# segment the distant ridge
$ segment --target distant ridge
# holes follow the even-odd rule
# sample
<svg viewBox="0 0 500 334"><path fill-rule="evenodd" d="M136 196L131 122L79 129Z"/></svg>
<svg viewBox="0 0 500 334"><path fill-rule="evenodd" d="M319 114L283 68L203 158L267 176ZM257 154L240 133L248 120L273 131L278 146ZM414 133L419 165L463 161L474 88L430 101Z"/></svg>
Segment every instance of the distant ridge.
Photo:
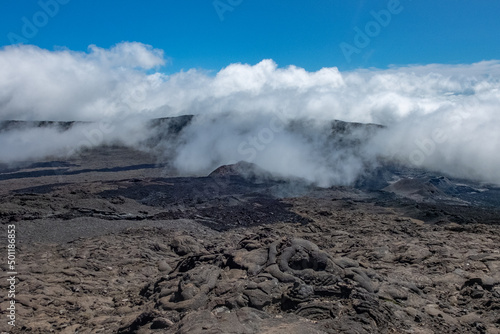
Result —
<svg viewBox="0 0 500 334"><path fill-rule="evenodd" d="M0 121L0 132L3 132L21 129L34 128L41 128L56 127L63 131L68 130L77 124L91 124L96 122L86 121L33 121L11 120ZM181 116L155 118L148 121L150 127L166 126L169 131L178 132L191 121L194 115L183 115Z"/></svg>
<svg viewBox="0 0 500 334"><path fill-rule="evenodd" d="M4 121L0 121L0 132L5 132L9 131L16 130L31 128L41 128L56 127L63 131L65 131L69 129L76 124L81 124L90 123L92 122L72 121L29 121L9 120Z"/></svg>

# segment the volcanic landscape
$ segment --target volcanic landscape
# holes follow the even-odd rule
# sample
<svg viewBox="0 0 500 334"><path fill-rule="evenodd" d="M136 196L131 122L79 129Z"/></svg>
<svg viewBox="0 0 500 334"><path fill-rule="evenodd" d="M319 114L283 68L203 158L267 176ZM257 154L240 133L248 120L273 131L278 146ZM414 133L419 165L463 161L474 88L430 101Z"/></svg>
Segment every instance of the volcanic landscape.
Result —
<svg viewBox="0 0 500 334"><path fill-rule="evenodd" d="M139 149L117 143L89 147L69 156L56 156L13 164L0 164L0 219L4 236L9 225L16 225L16 327L12 328L4 321L0 322L0 331L14 333L389 333L500 333L500 186L456 178L390 161L382 161L362 175L352 185L322 187L298 178L283 178L249 162L239 162L218 166L205 175L185 175L164 158L160 159L154 150ZM160 141L175 141L193 116L151 120L151 133L161 133L158 129L168 129L169 138L151 137L144 147L157 148ZM331 124L331 139L348 146L357 144L351 134L361 127L376 132L379 126L336 121ZM0 122L0 133L26 127L56 127L64 132L76 125L72 122L12 122ZM5 320L9 300L4 293L1 308ZM2 279L2 291L8 291L8 282ZM4 272L8 271L7 264L2 262Z"/></svg>

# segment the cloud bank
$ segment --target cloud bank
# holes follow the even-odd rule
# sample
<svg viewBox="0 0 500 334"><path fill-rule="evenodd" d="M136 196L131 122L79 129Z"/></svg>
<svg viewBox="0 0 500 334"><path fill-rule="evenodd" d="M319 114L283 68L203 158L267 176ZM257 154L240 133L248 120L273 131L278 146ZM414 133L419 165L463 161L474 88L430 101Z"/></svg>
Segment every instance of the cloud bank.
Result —
<svg viewBox="0 0 500 334"><path fill-rule="evenodd" d="M395 159L412 166L426 168L457 177L471 178L500 184L500 90L500 61L485 61L473 64L449 65L416 65L390 68L385 70L369 69L341 72L336 68L324 68L313 73L292 65L281 69L273 60L264 60L255 65L231 64L217 72L195 69L168 75L160 71L166 63L163 51L140 43L121 43L109 49L90 46L87 52L64 50L49 51L33 46L11 46L0 49L0 120L49 120L108 121L119 125L111 131L97 135L94 128L82 125L64 133L54 129L40 129L0 133L0 160L8 162L54 154L67 154L88 142L89 132L92 144L121 141L136 146L148 136L144 126L147 119L188 114L198 115L184 132L180 145L175 148L174 166L187 174L203 174L220 165L241 160L251 161L279 175L301 177L323 186L352 183L368 165L374 165L380 157ZM342 143L331 139L331 120L382 124L387 127L375 134L355 133L353 137L362 139L363 145L348 148Z"/></svg>

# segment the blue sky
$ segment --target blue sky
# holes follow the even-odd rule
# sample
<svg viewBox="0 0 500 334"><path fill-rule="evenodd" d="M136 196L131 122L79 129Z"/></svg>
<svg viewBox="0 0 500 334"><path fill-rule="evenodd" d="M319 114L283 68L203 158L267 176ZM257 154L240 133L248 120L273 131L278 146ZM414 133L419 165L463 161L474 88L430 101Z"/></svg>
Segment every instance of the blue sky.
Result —
<svg viewBox="0 0 500 334"><path fill-rule="evenodd" d="M469 63L500 58L500 2L495 0L473 1L458 0L420 1L400 0L398 5L396 0L372 1L321 0L311 1L216 0L148 1L44 0L38 1L16 0L4 0L0 18L0 45L8 45L19 36L27 43L51 50L63 48L85 52L90 44L108 48L122 41L138 41L163 50L170 63L163 69L168 74L192 68L202 68L216 71L232 63L257 64L260 60L271 58L281 67L296 65L310 71L336 66L341 70L373 67L384 68L392 65L443 63ZM371 21L373 30L368 45L355 46L356 31L365 32ZM392 5L398 12L390 15L390 23L377 24L372 12L386 11ZM357 48L358 52L346 57L340 46L343 42ZM26 24L33 24L37 31L27 30ZM51 15L44 14L44 7L48 8Z"/></svg>

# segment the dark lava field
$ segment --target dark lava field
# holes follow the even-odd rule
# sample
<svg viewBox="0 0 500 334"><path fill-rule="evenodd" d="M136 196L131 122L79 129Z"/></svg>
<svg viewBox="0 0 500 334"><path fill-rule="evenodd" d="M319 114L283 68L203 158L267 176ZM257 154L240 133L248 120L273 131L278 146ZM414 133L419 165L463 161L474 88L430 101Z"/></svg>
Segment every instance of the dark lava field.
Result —
<svg viewBox="0 0 500 334"><path fill-rule="evenodd" d="M318 188L301 181L276 178L248 163L221 166L208 175L187 177L172 173L167 163L159 163L153 154L117 145L89 149L63 160L54 158L14 165L0 165L0 220L5 241L8 225L16 225L16 327L12 329L5 321L0 322L0 332L21 333L382 333L500 333L500 188L384 163L351 187ZM9 303L6 292L0 305L5 320ZM1 291L8 291L8 283L4 278ZM9 270L3 260L4 273Z"/></svg>

